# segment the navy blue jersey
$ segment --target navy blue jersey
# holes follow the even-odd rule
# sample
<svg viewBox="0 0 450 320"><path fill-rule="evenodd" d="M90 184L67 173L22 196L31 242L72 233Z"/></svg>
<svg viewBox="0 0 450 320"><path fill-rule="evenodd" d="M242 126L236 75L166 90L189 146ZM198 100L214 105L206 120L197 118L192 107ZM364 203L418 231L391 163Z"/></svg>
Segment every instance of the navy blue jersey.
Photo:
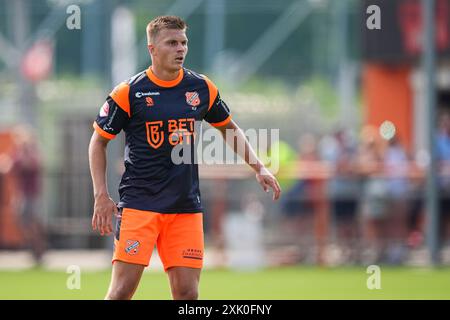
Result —
<svg viewBox="0 0 450 320"><path fill-rule="evenodd" d="M207 77L186 69L181 69L178 78L172 81L164 81L157 78L149 68L119 85L109 94L94 123L95 130L102 136L112 140L122 129L125 133L126 141L124 157L125 169L119 188L120 200L119 207L123 207L165 213L194 213L203 211L199 189L198 166L195 162L176 164L171 159L172 148L181 143L190 144L194 150L195 121L205 120L214 126L226 125L231 119L230 112L227 106L221 99L217 88Z"/></svg>

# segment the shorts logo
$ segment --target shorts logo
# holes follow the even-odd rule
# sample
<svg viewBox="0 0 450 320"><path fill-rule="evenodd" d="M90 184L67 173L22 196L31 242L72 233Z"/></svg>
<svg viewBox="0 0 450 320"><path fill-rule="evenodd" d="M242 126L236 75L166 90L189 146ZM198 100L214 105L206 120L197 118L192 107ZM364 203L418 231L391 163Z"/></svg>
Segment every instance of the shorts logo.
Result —
<svg viewBox="0 0 450 320"><path fill-rule="evenodd" d="M136 255L138 252L140 244L139 241L135 240L127 240L126 245L125 252L130 255Z"/></svg>
<svg viewBox="0 0 450 320"><path fill-rule="evenodd" d="M186 249L182 251L182 254L183 258L194 259L198 260L202 260L203 258L203 254L202 250L196 249Z"/></svg>
<svg viewBox="0 0 450 320"><path fill-rule="evenodd" d="M161 129L163 125L163 121L155 121L151 122L147 122L146 124L147 134L147 140L150 145L155 149L159 148L163 142L164 140L164 133Z"/></svg>
<svg viewBox="0 0 450 320"><path fill-rule="evenodd" d="M186 92L185 94L186 98L186 102L193 107L197 107L200 103L200 101L199 94L196 92Z"/></svg>

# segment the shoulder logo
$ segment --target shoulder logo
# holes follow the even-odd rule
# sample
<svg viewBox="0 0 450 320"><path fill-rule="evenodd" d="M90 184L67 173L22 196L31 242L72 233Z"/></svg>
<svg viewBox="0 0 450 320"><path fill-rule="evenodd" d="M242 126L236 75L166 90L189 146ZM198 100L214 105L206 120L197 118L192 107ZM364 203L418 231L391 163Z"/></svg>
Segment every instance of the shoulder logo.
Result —
<svg viewBox="0 0 450 320"><path fill-rule="evenodd" d="M136 240L127 240L126 245L125 252L130 255L134 255L138 253L139 248L140 244L140 242Z"/></svg>
<svg viewBox="0 0 450 320"><path fill-rule="evenodd" d="M194 106L193 110L196 110L194 109L196 107L200 104L200 100L198 92L194 91L195 92L187 92L185 93L186 99L187 104L191 105L193 108Z"/></svg>

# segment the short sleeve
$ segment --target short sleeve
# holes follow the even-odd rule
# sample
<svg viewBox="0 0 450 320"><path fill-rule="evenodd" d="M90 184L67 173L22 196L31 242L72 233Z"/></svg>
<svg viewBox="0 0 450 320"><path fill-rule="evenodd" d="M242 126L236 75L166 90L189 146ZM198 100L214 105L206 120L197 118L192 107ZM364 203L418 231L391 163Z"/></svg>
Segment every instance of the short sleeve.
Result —
<svg viewBox="0 0 450 320"><path fill-rule="evenodd" d="M103 137L107 139L113 139L126 125L130 117L129 98L128 99L129 89L129 85L123 83L118 86L110 93L105 102L100 109L99 113L93 125L94 129Z"/></svg>
<svg viewBox="0 0 450 320"><path fill-rule="evenodd" d="M217 93L217 96L208 112L206 114L204 118L205 120L213 126L217 127L222 126L228 124L231 120L231 113L229 108L226 103L222 100L219 93Z"/></svg>
<svg viewBox="0 0 450 320"><path fill-rule="evenodd" d="M229 108L225 102L221 98L219 92L217 88L211 80L205 76L203 76L207 84L209 93L209 103L208 110L204 117L205 120L213 126L217 127L225 125L231 120L231 113Z"/></svg>

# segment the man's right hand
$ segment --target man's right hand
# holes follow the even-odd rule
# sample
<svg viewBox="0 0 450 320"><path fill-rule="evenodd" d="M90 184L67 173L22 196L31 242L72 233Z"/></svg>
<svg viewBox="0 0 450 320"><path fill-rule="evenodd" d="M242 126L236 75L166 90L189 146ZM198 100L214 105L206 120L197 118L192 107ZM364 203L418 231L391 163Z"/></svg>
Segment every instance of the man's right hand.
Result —
<svg viewBox="0 0 450 320"><path fill-rule="evenodd" d="M94 211L92 221L92 226L93 230L98 230L102 236L105 235L110 235L112 232L112 214L114 213L117 218L118 214L118 210L114 201L107 195L103 195L95 198Z"/></svg>

